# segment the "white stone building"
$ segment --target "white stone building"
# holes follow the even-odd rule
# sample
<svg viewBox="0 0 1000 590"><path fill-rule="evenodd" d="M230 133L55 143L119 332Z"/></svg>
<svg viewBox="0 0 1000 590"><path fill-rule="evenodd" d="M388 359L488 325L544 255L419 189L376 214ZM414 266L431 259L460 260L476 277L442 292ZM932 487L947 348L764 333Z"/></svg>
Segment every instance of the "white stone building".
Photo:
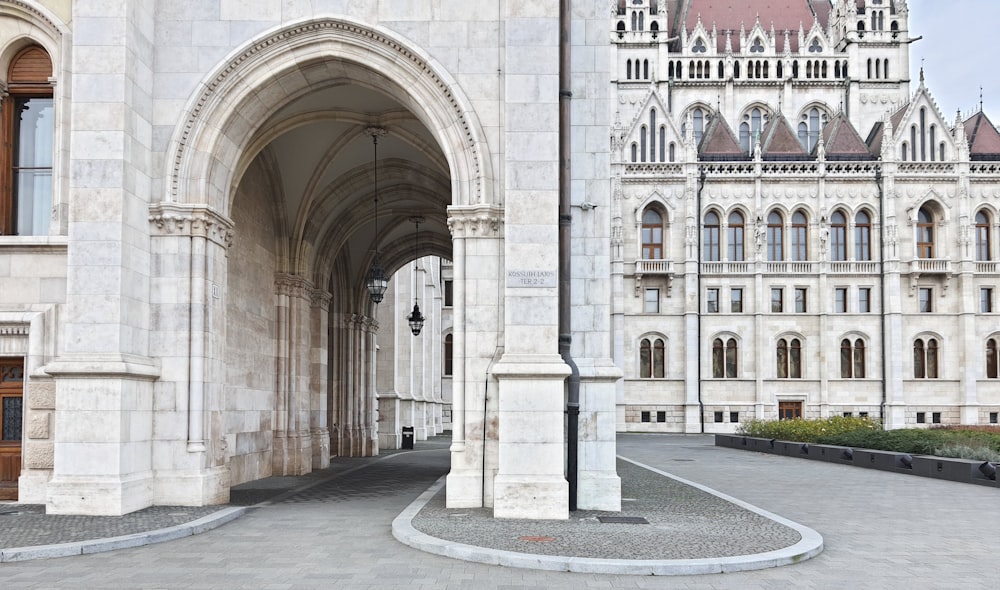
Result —
<svg viewBox="0 0 1000 590"><path fill-rule="evenodd" d="M525 2L422 0L0 0L1 135L0 204L0 493L57 513L121 514L150 506L225 503L232 485L272 475L301 474L327 466L331 455L368 456L400 445L405 426L419 439L450 430L453 439L446 501L453 507L491 506L499 518L566 518L569 508L620 509L614 442L616 430L727 431L748 417L868 412L894 427L917 422L990 422L1000 411L993 318L1000 136L981 113L966 121L941 114L926 88L909 93L907 4L903 1L562 0ZM367 286L379 266L392 277L379 305ZM420 336L410 335L407 316L415 302L427 316Z"/></svg>

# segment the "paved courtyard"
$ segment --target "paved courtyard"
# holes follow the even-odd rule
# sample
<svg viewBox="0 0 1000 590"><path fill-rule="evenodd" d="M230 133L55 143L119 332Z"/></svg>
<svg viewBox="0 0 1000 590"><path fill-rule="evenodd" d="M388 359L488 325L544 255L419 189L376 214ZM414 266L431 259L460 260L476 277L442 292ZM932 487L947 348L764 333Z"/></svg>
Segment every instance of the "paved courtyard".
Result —
<svg viewBox="0 0 1000 590"><path fill-rule="evenodd" d="M699 483L819 531L826 547L822 554L800 564L745 573L665 577L560 573L482 565L424 553L397 542L390 531L393 519L447 470L447 440L418 442L416 452L360 461L334 478L302 492L282 496L282 478L240 492L255 502L271 499L268 503L221 527L198 535L145 547L55 559L0 564L0 588L183 588L187 589L404 588L420 589L639 588L773 589L794 588L995 588L1000 541L997 534L997 489L993 489L826 463L716 448L710 436L672 435L619 435L620 456ZM716 525L724 532L739 525L721 515ZM374 469L375 465L394 465L394 470Z"/></svg>

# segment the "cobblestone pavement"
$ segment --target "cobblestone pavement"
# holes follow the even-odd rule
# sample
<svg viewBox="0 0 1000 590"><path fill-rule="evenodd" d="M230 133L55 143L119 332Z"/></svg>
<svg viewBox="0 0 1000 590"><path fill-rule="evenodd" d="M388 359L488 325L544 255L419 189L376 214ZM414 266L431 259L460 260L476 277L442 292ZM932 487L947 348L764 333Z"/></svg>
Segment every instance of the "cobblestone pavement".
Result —
<svg viewBox="0 0 1000 590"><path fill-rule="evenodd" d="M780 589L785 588L995 588L995 558L1000 549L996 533L996 489L714 447L710 436L621 435L618 452L624 457L708 486L818 530L824 536L825 551L813 559L792 566L735 574L664 577L563 573L499 567L456 560L421 552L394 541L390 528L392 520L448 468L447 441L418 441L416 451L337 464L332 474L315 474L309 479L271 478L244 490L247 496L270 498L269 502L221 528L167 543L76 557L0 564L0 588L179 588L202 589L255 588L411 588L415 589L632 588ZM723 517L713 523L723 534L738 527ZM289 493L301 483L312 484L313 488Z"/></svg>

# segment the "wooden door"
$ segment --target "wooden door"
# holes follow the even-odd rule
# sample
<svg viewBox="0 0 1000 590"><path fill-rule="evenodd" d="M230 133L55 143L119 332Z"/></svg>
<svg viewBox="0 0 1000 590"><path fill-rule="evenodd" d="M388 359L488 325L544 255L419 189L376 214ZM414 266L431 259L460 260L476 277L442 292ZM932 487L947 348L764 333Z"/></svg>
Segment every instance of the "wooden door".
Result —
<svg viewBox="0 0 1000 590"><path fill-rule="evenodd" d="M23 362L19 360L0 360L0 500L18 500L18 481L21 471L22 437L23 431Z"/></svg>

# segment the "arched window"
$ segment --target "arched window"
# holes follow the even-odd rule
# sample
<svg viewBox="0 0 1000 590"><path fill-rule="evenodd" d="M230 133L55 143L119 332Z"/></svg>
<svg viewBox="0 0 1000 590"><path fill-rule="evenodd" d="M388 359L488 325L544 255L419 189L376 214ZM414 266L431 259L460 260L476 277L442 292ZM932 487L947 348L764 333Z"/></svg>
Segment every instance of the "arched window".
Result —
<svg viewBox="0 0 1000 590"><path fill-rule="evenodd" d="M665 162L666 142L666 131L665 126L661 125L659 129L658 139L659 141L659 162Z"/></svg>
<svg viewBox="0 0 1000 590"><path fill-rule="evenodd" d="M976 214L975 221L976 260L981 261L991 261L990 217L985 211L980 211Z"/></svg>
<svg viewBox="0 0 1000 590"><path fill-rule="evenodd" d="M730 214L728 221L727 239L728 247L728 260L734 262L745 261L744 241L745 233L744 218L742 214L738 212L734 212Z"/></svg>
<svg viewBox="0 0 1000 590"><path fill-rule="evenodd" d="M808 260L808 222L805 214L800 211L796 211L792 216L791 241L791 260L800 262Z"/></svg>
<svg viewBox="0 0 1000 590"><path fill-rule="evenodd" d="M856 215L855 222L855 234L854 255L856 260L863 261L871 261L871 219L867 212L863 211L859 211Z"/></svg>
<svg viewBox="0 0 1000 590"><path fill-rule="evenodd" d="M714 212L708 212L705 216L704 220L703 237L703 260L711 262L720 260L720 233L721 229L720 220L718 214Z"/></svg>
<svg viewBox="0 0 1000 590"><path fill-rule="evenodd" d="M445 334L443 346L443 375L448 376L453 375L453 360L454 356L453 351L454 344L453 343L453 334Z"/></svg>
<svg viewBox="0 0 1000 590"><path fill-rule="evenodd" d="M998 363L998 338L991 338L987 340L986 347L986 377L990 379L996 379L1000 374Z"/></svg>
<svg viewBox="0 0 1000 590"><path fill-rule="evenodd" d="M901 144L901 149L900 160L904 162L908 160L908 145L906 141Z"/></svg>
<svg viewBox="0 0 1000 590"><path fill-rule="evenodd" d="M730 338L724 341L722 338L716 338L713 342L713 352L712 356L713 372L713 378L719 379L724 378L736 378L738 366L738 346L735 338Z"/></svg>
<svg viewBox="0 0 1000 590"><path fill-rule="evenodd" d="M776 351L777 373L777 378L802 378L801 355L801 343L799 339L795 338L787 340L783 338L778 340Z"/></svg>
<svg viewBox="0 0 1000 590"><path fill-rule="evenodd" d="M49 231L52 203L54 116L53 88L49 80L53 71L49 55L41 47L33 45L20 50L12 59L7 74L5 93L0 108L0 119L4 135L0 157L1 165L9 175L0 190L0 235L47 235Z"/></svg>
<svg viewBox="0 0 1000 590"><path fill-rule="evenodd" d="M704 133L705 123L707 118L705 112L700 108L695 108L692 113L693 117L693 132L696 145L700 144L702 138Z"/></svg>
<svg viewBox="0 0 1000 590"><path fill-rule="evenodd" d="M802 145L806 151L811 152L817 144L821 133L821 126L825 119L825 114L822 114L818 108L814 107L802 115L798 128L798 137Z"/></svg>
<svg viewBox="0 0 1000 590"><path fill-rule="evenodd" d="M649 128L651 134L650 141L650 162L655 162L656 160L655 154L656 146L655 136L657 127L656 122L656 109L652 108L650 111L649 120L650 121Z"/></svg>
<svg viewBox="0 0 1000 590"><path fill-rule="evenodd" d="M866 365L865 344L862 339L856 339L852 345L851 339L844 339L841 343L841 378L851 378L860 379L865 377Z"/></svg>
<svg viewBox="0 0 1000 590"><path fill-rule="evenodd" d="M923 378L932 379L938 377L938 368L939 348L937 339L933 338L928 338L927 340L919 339L915 340L913 349L914 361L914 378L923 379Z"/></svg>
<svg viewBox="0 0 1000 590"><path fill-rule="evenodd" d="M676 160L676 148L675 143L671 142L669 145L669 161L671 162L675 162Z"/></svg>
<svg viewBox="0 0 1000 590"><path fill-rule="evenodd" d="M931 259L935 257L934 238L934 217L926 207L923 207L918 211L916 245L917 249L917 257L924 259Z"/></svg>
<svg viewBox="0 0 1000 590"><path fill-rule="evenodd" d="M663 260L663 224L662 217L654 208L649 208L643 213L641 234L642 238L642 259L647 260Z"/></svg>
<svg viewBox="0 0 1000 590"><path fill-rule="evenodd" d="M631 30L634 31L640 30L638 27L638 22L639 15L637 11L633 11L631 17Z"/></svg>
<svg viewBox="0 0 1000 590"><path fill-rule="evenodd" d="M743 115L742 122L740 126L740 141L742 149L748 154L752 153L757 138L760 134L763 127L767 122L767 115L764 110L759 107L755 107Z"/></svg>
<svg viewBox="0 0 1000 590"><path fill-rule="evenodd" d="M649 60L643 60L643 79L649 80ZM638 79L638 60L637 63L637 70L636 74Z"/></svg>
<svg viewBox="0 0 1000 590"><path fill-rule="evenodd" d="M647 162L647 129L644 124L640 129L640 162Z"/></svg>
<svg viewBox="0 0 1000 590"><path fill-rule="evenodd" d="M780 213L773 211L768 215L767 228L767 259L770 261L784 261L783 237L784 221Z"/></svg>
<svg viewBox="0 0 1000 590"><path fill-rule="evenodd" d="M638 154L638 147L637 145L634 141L631 145L631 151L630 158L633 163L637 162Z"/></svg>
<svg viewBox="0 0 1000 590"><path fill-rule="evenodd" d="M631 81L632 77L632 61L633 60L630 59L626 60L626 79Z"/></svg>
<svg viewBox="0 0 1000 590"><path fill-rule="evenodd" d="M847 231L847 223L846 218L842 211L839 210L834 212L831 217L830 230L830 251L831 261L845 261L847 257L846 235Z"/></svg>
<svg viewBox="0 0 1000 590"><path fill-rule="evenodd" d="M662 338L643 338L640 344L640 378L664 378L665 362L665 344Z"/></svg>

